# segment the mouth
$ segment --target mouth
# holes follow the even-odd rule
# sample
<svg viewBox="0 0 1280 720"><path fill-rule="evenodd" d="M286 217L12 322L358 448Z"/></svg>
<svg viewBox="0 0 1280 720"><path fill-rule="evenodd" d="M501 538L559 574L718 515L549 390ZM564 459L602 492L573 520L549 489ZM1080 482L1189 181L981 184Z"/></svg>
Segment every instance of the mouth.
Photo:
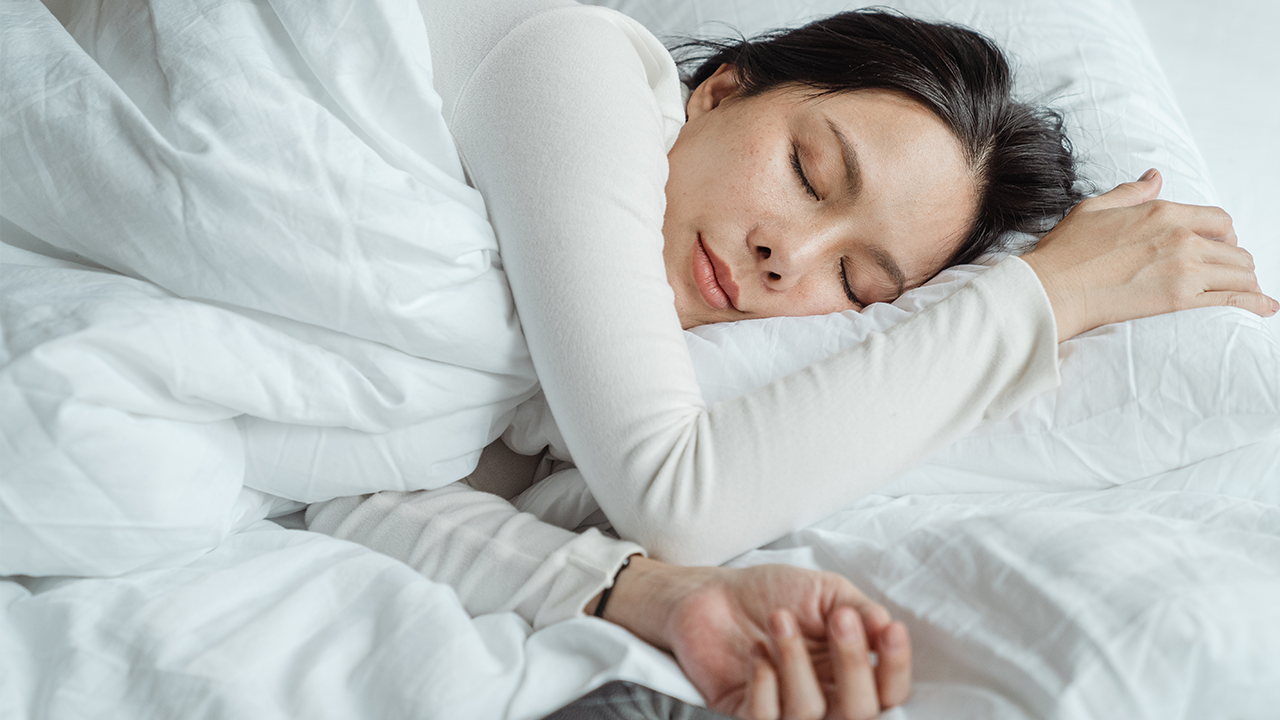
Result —
<svg viewBox="0 0 1280 720"><path fill-rule="evenodd" d="M694 247L692 260L693 278L702 297L712 308L719 309L737 308L739 288L732 278L731 272L726 264L707 249L699 235Z"/></svg>

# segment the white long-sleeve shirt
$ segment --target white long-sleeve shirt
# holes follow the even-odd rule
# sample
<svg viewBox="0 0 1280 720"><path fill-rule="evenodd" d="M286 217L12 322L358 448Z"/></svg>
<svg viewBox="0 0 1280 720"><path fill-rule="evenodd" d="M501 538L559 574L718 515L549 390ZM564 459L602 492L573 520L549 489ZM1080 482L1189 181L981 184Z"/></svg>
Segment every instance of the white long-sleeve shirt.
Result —
<svg viewBox="0 0 1280 720"><path fill-rule="evenodd" d="M662 261L667 152L684 118L675 64L658 40L631 19L609 10L549 0L423 3L436 71L435 83L470 179L485 196L530 351L548 403L582 477L622 538L638 543L659 559L684 564L714 564L808 524L862 496L989 417L1000 417L1057 382L1056 326L1048 300L1031 267L1016 258L1007 259L940 304L851 349L743 396L707 408L699 391ZM578 608L604 585L583 584L582 594ZM389 514L367 513L362 523L391 521ZM449 582L484 587L469 575ZM502 572L476 563L467 573Z"/></svg>

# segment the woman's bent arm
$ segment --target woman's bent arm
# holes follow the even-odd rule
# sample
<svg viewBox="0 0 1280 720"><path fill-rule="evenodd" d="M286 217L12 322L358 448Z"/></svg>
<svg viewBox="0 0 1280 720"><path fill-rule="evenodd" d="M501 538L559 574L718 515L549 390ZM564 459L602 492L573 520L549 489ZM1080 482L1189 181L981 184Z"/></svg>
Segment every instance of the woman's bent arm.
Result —
<svg viewBox="0 0 1280 720"><path fill-rule="evenodd" d="M714 564L813 521L875 489L882 482L972 428L987 414L1001 414L1056 383L1056 329L1048 300L1028 265L1009 259L940 306L867 343L736 400L705 408L691 365L662 262L666 135L670 128L651 86L669 80L675 66L651 36L619 14L579 7L547 11L522 23L491 50L453 103L452 126L472 178L487 200L534 362L556 420L588 484L619 533L644 545L655 557L684 564Z"/></svg>
<svg viewBox="0 0 1280 720"><path fill-rule="evenodd" d="M911 649L907 629L840 575L780 565L736 569L678 567L637 556L639 547L592 532L579 535L542 523L498 497L459 483L430 491L382 493L315 504L306 512L309 529L364 544L402 560L433 580L451 584L471 615L513 610L537 628L597 610L600 589L612 585L610 599L598 614L674 655L712 708L754 718L786 716L830 706L861 709L847 717L869 717L906 700L911 688ZM781 617L797 632L778 635L773 630ZM824 664L811 662L810 649L835 660ZM772 649L767 659L756 654L763 640ZM867 653L876 651L879 662L873 666ZM778 698L779 685L791 691ZM773 700L760 706L761 694Z"/></svg>

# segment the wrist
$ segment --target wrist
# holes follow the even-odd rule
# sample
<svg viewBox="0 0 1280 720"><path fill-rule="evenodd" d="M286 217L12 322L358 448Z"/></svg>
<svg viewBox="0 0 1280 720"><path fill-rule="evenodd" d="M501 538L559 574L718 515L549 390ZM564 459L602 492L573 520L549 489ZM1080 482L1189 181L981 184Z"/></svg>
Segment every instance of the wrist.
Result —
<svg viewBox="0 0 1280 720"><path fill-rule="evenodd" d="M1060 343L1088 329L1081 327L1079 305L1082 301L1083 294L1072 288L1066 277L1067 273L1054 267L1052 262L1036 255L1036 250L1020 258L1032 268L1040 282L1053 312L1057 333L1057 339Z"/></svg>
<svg viewBox="0 0 1280 720"><path fill-rule="evenodd" d="M604 619L608 602L622 575L628 568L633 559L639 556L639 554L632 554L623 559L622 563L614 573L611 584L595 595L584 608L584 613Z"/></svg>
<svg viewBox="0 0 1280 720"><path fill-rule="evenodd" d="M605 619L626 629L641 639L663 650L671 650L670 623L682 598L687 596L689 590L701 584L702 575L706 568L687 568L671 565L639 555L633 555L626 569L618 575L611 589L603 615ZM597 595L583 610L588 613L594 613L601 597Z"/></svg>

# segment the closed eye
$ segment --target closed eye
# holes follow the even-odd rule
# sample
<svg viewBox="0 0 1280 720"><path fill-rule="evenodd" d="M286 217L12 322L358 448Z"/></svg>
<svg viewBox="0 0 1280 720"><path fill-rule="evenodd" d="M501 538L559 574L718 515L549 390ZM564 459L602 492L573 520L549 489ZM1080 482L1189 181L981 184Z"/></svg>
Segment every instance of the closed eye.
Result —
<svg viewBox="0 0 1280 720"><path fill-rule="evenodd" d="M820 200L820 197L809 181L805 173L799 157L798 147L793 143L790 159L792 166L800 182L807 194L811 196L814 200Z"/></svg>
<svg viewBox="0 0 1280 720"><path fill-rule="evenodd" d="M840 261L840 272L841 280L845 294L852 303L860 307L863 305L854 292L851 286L848 278L847 267L843 259Z"/></svg>

